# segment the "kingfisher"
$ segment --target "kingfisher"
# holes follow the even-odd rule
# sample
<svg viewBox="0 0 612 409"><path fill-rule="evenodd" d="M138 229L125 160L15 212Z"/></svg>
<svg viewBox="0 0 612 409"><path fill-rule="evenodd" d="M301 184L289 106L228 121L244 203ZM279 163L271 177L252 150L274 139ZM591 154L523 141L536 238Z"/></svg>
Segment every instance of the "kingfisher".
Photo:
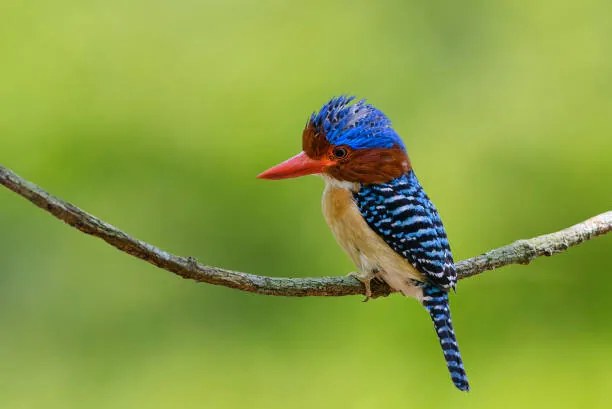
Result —
<svg viewBox="0 0 612 409"><path fill-rule="evenodd" d="M337 241L357 267L358 273L350 273L364 284L366 299L372 296L370 285L372 279L383 280L391 288L407 296L416 298L427 310L433 322L452 381L460 391L469 391L469 385L451 320L448 292L456 286L457 275L447 235L437 210L424 191L414 172L403 141L392 127L391 122L385 114L364 100L357 101L351 95L333 98L310 116L302 133L302 152L258 175L258 178L275 180L315 174L321 175L325 183L322 204L323 214Z"/></svg>

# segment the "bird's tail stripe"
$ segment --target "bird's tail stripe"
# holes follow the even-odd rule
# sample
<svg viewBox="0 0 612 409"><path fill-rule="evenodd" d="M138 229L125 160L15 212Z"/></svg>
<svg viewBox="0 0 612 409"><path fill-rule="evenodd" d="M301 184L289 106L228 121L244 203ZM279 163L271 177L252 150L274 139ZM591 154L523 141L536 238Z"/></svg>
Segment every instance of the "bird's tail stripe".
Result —
<svg viewBox="0 0 612 409"><path fill-rule="evenodd" d="M450 375L453 382L458 389L465 391L469 391L469 385L457 343L456 338L452 324L448 300L448 294L444 289L431 285L425 285L423 288L423 304L428 311L431 317L440 342Z"/></svg>

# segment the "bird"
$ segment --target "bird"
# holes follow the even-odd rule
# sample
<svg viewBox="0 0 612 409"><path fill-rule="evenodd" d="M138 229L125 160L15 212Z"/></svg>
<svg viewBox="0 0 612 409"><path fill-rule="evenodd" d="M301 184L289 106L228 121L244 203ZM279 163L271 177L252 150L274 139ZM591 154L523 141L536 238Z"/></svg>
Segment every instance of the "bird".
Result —
<svg viewBox="0 0 612 409"><path fill-rule="evenodd" d="M359 271L351 274L364 284L366 300L372 296L371 279L383 280L391 289L418 300L429 313L439 340L452 382L460 391L469 391L469 384L451 320L448 293L456 287L457 275L447 235L438 212L416 177L404 143L385 114L364 100L357 100L352 96L343 95L333 98L310 116L302 133L302 152L258 175L260 179L276 180L311 175L321 175L325 183L322 201L323 215L338 243L351 258Z"/></svg>

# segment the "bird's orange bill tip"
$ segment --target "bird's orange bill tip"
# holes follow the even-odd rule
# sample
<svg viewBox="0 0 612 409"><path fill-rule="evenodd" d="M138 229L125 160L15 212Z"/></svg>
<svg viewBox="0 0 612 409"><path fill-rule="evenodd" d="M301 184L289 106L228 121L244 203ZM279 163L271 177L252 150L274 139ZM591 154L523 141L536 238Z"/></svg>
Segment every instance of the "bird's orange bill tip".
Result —
<svg viewBox="0 0 612 409"><path fill-rule="evenodd" d="M293 157L263 172L257 176L257 178L275 180L289 178L293 178L313 174L321 173L325 168L331 164L331 161L327 160L315 160L307 156L305 152L301 152Z"/></svg>

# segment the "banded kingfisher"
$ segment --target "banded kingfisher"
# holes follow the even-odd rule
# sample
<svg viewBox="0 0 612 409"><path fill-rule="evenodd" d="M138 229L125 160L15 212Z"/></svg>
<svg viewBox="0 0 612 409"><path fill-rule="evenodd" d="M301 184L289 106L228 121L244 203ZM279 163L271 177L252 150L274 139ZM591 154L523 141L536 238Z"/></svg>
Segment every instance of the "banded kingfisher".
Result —
<svg viewBox="0 0 612 409"><path fill-rule="evenodd" d="M302 135L302 152L260 174L258 178L274 180L316 174L323 176L325 187L322 200L323 214L339 245L347 252L359 271L351 274L364 283L367 298L371 296L370 281L374 278L385 281L392 289L419 300L430 315L441 346L452 381L459 390L468 391L469 385L451 320L448 291L455 288L457 276L447 235L437 210L424 191L415 174L403 142L391 125L390 121L382 112L363 100L355 101L354 97L341 96L333 98L310 116Z"/></svg>

